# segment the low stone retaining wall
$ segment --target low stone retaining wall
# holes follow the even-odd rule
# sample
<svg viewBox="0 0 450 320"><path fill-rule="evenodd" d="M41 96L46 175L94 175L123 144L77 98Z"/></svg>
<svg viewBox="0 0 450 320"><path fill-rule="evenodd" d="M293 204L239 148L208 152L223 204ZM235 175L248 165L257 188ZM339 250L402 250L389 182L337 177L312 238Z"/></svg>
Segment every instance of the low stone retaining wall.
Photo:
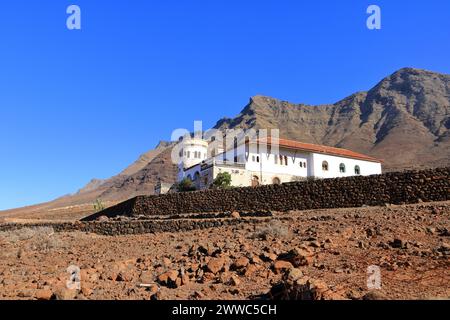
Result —
<svg viewBox="0 0 450 320"><path fill-rule="evenodd" d="M450 200L450 168L439 168L430 170L416 171L393 172L380 175L348 177L344 178L316 180L290 183L279 185L267 185L258 187L236 188L225 190L211 190L183 193L176 193L157 196L140 196L121 203L84 219L85 221L93 220L102 215L112 217L122 215L128 216L147 215L169 215L191 213L199 213L237 211L281 211L354 207L383 205L387 203L392 204L407 204L421 202Z"/></svg>
<svg viewBox="0 0 450 320"><path fill-rule="evenodd" d="M26 228L49 227L53 228L55 232L70 232L77 231L100 234L101 235L123 235L168 232L180 232L192 230L212 228L224 226L229 226L241 224L256 224L267 223L272 219L268 218L243 218L241 219L224 219L192 220L188 219L170 220L159 220L155 221L149 220L125 221L102 222L46 223L21 224L13 223L0 225L0 232L5 231L11 231ZM283 220L287 218L280 218Z"/></svg>

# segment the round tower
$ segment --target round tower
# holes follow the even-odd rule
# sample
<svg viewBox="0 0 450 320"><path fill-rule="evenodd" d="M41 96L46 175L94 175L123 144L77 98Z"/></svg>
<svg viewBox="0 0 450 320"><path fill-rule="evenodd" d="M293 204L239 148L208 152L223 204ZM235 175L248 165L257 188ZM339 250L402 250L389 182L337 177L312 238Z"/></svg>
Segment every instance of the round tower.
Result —
<svg viewBox="0 0 450 320"><path fill-rule="evenodd" d="M184 169L189 168L201 162L207 158L208 146L208 142L202 139L198 138L188 138L183 140L182 145L181 159L181 163Z"/></svg>

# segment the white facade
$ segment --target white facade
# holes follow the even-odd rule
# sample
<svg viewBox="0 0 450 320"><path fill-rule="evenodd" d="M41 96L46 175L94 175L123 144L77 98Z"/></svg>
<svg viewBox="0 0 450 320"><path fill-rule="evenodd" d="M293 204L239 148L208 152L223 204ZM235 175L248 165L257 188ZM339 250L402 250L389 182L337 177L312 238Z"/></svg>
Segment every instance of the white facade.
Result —
<svg viewBox="0 0 450 320"><path fill-rule="evenodd" d="M359 175L365 176L377 174L382 174L382 168L380 162L367 161L324 154L312 153L311 176L322 178L330 178L345 177ZM323 167L325 161L328 165L328 170L324 170ZM342 164L344 168L340 168Z"/></svg>
<svg viewBox="0 0 450 320"><path fill-rule="evenodd" d="M207 159L208 153L208 142L202 139L196 138L192 138L183 141L182 149L181 149L179 154L180 160L178 165L179 167L178 180L182 180L183 178L188 176L184 172L185 169L192 167L198 164Z"/></svg>
<svg viewBox="0 0 450 320"><path fill-rule="evenodd" d="M383 173L380 161L360 154L350 153L355 157L347 156L347 150L333 148L334 155L321 152L319 146L308 150L281 144L273 151L268 148L261 150L249 144L245 144L212 157L192 160L186 155L186 150L199 152L202 156L208 154L207 145L205 151L205 144L195 143L192 147L188 139L186 147L183 142L183 153L185 157L180 161L178 181L187 178L191 179L198 189L208 188L212 183L215 177L221 172L229 172L232 178L232 185L237 187L254 186L262 184L276 184L297 181L311 177L318 178L334 178L361 175L365 176ZM346 151L338 155L339 150Z"/></svg>

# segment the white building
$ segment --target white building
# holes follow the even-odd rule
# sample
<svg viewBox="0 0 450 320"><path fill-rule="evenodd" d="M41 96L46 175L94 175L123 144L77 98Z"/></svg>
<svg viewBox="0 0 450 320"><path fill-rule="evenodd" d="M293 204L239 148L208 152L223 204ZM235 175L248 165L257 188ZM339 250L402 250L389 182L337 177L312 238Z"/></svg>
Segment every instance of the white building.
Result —
<svg viewBox="0 0 450 320"><path fill-rule="evenodd" d="M328 178L345 177L357 175L368 175L381 174L382 170L380 160L358 153L349 150L282 139L271 140L270 138L251 141L247 140L239 144L235 141L234 146L226 151L220 150L215 152L209 148L211 143L199 138L183 139L179 153L180 157L178 168L178 181L188 178L193 181L197 189L204 189L210 186L220 172L229 172L232 178L232 185L237 187L252 186L263 184L277 184L301 180L309 177L320 178Z"/></svg>

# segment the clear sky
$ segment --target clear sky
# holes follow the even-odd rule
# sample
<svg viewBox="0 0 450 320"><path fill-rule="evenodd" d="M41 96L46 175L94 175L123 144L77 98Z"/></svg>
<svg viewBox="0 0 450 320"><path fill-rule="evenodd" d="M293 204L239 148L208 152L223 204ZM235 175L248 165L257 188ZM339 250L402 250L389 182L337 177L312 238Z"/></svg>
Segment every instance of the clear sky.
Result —
<svg viewBox="0 0 450 320"><path fill-rule="evenodd" d="M0 3L0 210L42 202L76 191L92 178L106 178L117 173L163 139L168 140L174 128L193 129L193 120L202 120L207 128L224 116L235 116L245 105L251 95L262 94L298 103L320 104L334 102L354 92L368 89L399 68L408 66L450 73L450 0L411 1L403 0L306 1L224 0L165 1L145 0L92 1L82 0L16 0ZM366 9L371 4L380 5L382 12L382 30L368 30L366 26ZM66 9L71 3L81 7L81 30L67 30L66 25Z"/></svg>

